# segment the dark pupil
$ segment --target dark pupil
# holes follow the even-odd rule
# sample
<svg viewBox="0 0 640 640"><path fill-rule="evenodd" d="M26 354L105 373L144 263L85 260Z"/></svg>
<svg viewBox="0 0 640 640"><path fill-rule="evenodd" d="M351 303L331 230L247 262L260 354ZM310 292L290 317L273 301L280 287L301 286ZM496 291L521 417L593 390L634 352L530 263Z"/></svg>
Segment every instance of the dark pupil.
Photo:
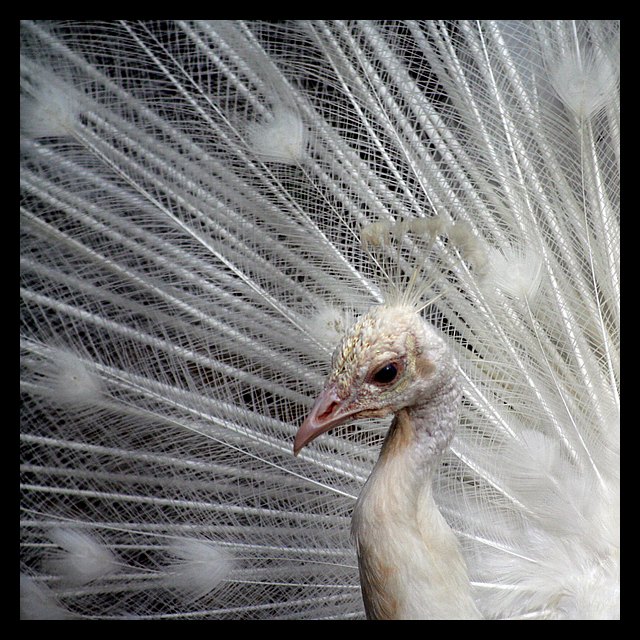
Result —
<svg viewBox="0 0 640 640"><path fill-rule="evenodd" d="M397 366L392 363L386 365L375 373L373 377L374 381L378 383L388 383L394 380L398 372Z"/></svg>

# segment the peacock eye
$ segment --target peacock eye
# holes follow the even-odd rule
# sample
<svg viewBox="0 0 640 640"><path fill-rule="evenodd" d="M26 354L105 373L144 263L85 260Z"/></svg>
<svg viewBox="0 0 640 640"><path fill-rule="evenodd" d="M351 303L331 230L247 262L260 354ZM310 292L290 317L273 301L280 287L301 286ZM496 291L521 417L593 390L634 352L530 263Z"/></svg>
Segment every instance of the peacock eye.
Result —
<svg viewBox="0 0 640 640"><path fill-rule="evenodd" d="M398 364L392 362L385 365L374 373L372 377L372 381L377 384L388 384L394 381L398 375L399 371L399 367Z"/></svg>

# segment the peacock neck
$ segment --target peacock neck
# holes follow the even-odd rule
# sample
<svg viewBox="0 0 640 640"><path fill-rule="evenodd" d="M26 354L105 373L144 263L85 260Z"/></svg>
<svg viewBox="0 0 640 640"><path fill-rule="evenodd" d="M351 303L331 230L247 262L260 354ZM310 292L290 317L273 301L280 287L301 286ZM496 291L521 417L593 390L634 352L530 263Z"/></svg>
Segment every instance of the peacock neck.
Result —
<svg viewBox="0 0 640 640"><path fill-rule="evenodd" d="M480 617L471 597L467 570L456 538L435 504L432 489L432 477L453 434L458 419L459 389L452 376L420 403L397 413L385 440L379 459L361 494L354 512L352 529L358 552L362 590L368 617L375 619L431 619L476 618Z"/></svg>
<svg viewBox="0 0 640 640"><path fill-rule="evenodd" d="M460 391L456 376L452 374L441 374L443 379L440 384L418 403L400 410L396 415L381 451L381 458L388 455L399 455L404 457L416 475L420 477L421 473L430 476L440 463L441 457L454 435L459 415Z"/></svg>
<svg viewBox="0 0 640 640"><path fill-rule="evenodd" d="M374 488L390 498L386 514L396 510L409 517L425 504L437 509L432 496L432 479L441 462L442 455L451 441L458 421L460 393L455 375L447 375L440 384L418 403L402 409L396 414L385 439L377 462L364 490L361 500Z"/></svg>

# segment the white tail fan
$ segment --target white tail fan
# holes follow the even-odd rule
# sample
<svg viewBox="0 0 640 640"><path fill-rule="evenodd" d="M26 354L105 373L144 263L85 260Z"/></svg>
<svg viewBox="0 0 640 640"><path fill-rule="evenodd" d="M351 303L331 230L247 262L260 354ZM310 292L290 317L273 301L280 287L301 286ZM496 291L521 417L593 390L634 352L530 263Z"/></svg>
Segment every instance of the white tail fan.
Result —
<svg viewBox="0 0 640 640"><path fill-rule="evenodd" d="M608 22L181 22L23 23L21 29L21 306L22 617L32 618L364 618L356 558L349 534L352 508L377 458L388 421L374 419L336 429L293 456L293 437L321 387L334 349L346 327L394 287L420 304L455 352L463 395L460 424L434 481L435 502L462 546L476 606L486 619L619 618L619 24Z"/></svg>

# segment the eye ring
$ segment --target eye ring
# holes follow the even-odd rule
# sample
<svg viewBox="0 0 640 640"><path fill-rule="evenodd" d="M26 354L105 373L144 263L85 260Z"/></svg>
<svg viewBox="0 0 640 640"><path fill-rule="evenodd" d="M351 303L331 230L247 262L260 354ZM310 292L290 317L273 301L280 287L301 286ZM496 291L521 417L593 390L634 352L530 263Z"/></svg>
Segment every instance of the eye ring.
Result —
<svg viewBox="0 0 640 640"><path fill-rule="evenodd" d="M391 361L378 368L371 373L369 377L370 382L378 386L385 386L390 384L397 380L403 368L401 362Z"/></svg>

